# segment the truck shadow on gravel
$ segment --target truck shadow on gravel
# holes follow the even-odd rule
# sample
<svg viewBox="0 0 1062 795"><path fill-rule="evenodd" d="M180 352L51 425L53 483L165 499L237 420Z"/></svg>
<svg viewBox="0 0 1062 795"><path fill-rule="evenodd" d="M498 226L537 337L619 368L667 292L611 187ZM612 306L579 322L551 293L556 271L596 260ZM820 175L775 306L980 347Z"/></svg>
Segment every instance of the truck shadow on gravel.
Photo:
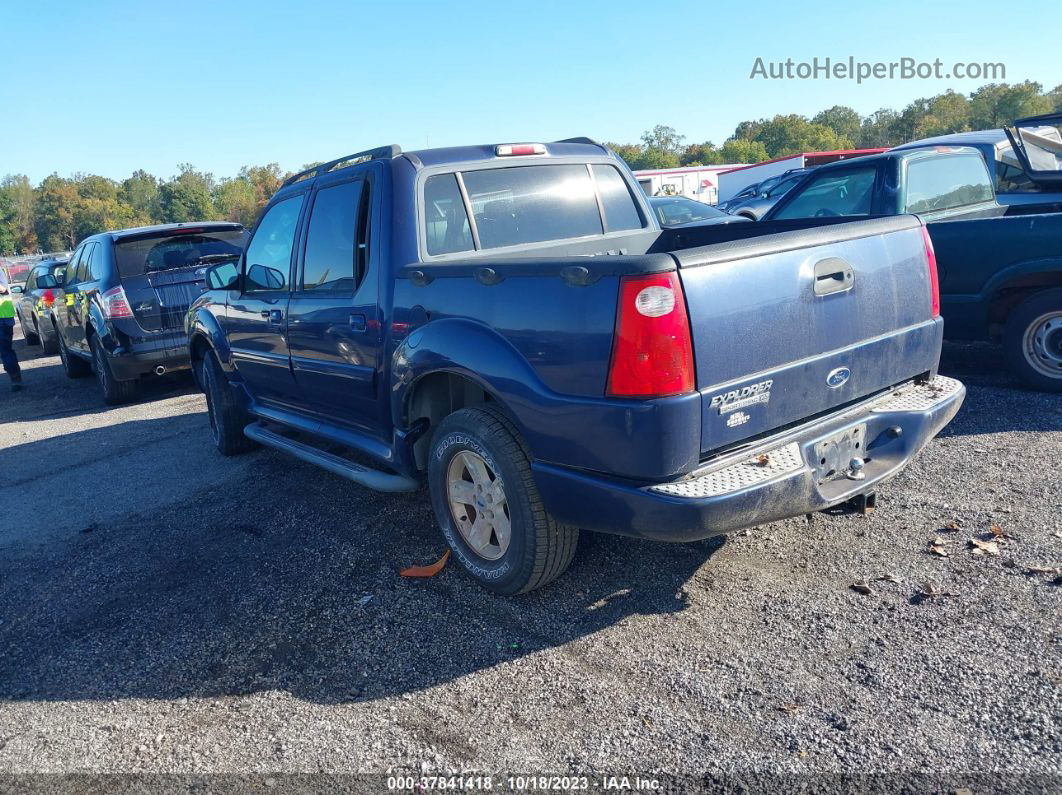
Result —
<svg viewBox="0 0 1062 795"><path fill-rule="evenodd" d="M445 548L425 495L378 495L270 451L249 454L240 475L172 506L143 512L107 526L88 526L47 544L8 550L0 561L0 696L8 701L150 699L233 696L278 689L321 704L365 701L424 689L543 649L561 647L636 615L678 613L686 608L686 583L724 543L723 538L681 546L583 534L575 564L560 580L532 594L507 599L484 592L451 563L435 579L411 580L398 576L404 566L437 560ZM572 666L594 666L575 646L570 650ZM135 486L150 495L150 477ZM106 499L106 484L99 484L99 499Z"/></svg>

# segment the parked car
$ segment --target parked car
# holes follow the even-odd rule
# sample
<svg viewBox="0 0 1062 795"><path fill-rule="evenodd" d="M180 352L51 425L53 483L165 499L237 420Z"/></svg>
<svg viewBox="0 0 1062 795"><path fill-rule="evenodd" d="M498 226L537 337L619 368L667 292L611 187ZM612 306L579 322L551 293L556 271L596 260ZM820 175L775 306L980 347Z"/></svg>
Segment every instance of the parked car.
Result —
<svg viewBox="0 0 1062 795"><path fill-rule="evenodd" d="M157 375L189 368L184 316L190 304L201 292L207 265L239 258L244 234L242 225L226 222L198 222L125 229L98 234L83 240L71 257L49 313L65 372L71 378L95 374L106 404L117 404L134 398L138 377L153 373Z"/></svg>
<svg viewBox="0 0 1062 795"><path fill-rule="evenodd" d="M23 334L27 344L34 345L41 344L46 355L58 352L58 341L55 329L49 319L49 314L54 304L55 294L66 267L68 258L43 260L33 267L28 273L19 298L16 302L16 314L23 330Z"/></svg>
<svg viewBox="0 0 1062 795"><path fill-rule="evenodd" d="M1009 206L1017 205L1062 204L1062 185L1051 185L1033 180L1026 172L1005 129L950 134L920 140L897 146L896 150L942 146L967 146L977 149L982 155L993 177L997 201L1002 205ZM1038 126L1043 135L1062 143L1056 115L1020 120L1017 124Z"/></svg>
<svg viewBox="0 0 1062 795"><path fill-rule="evenodd" d="M912 216L777 235L770 224L726 224L662 230L633 175L610 150L587 140L460 147L403 153L387 146L322 164L288 179L266 207L241 257L207 271L207 289L187 314L191 361L207 397L212 440L224 456L264 443L374 489L414 490L425 475L437 521L461 568L490 590L516 594L545 584L563 572L573 557L580 528L671 541L699 539L856 500L865 504L952 418L964 396L960 382L936 376L942 334L924 228ZM321 448L324 444L367 455L379 470Z"/></svg>
<svg viewBox="0 0 1062 795"><path fill-rule="evenodd" d="M945 334L948 339L1002 341L1016 374L1034 388L1062 392L1062 213L1045 211L1044 207L1018 205L1003 208L994 198L993 180L979 151L968 147L936 147L898 150L818 167L766 214L766 220L855 218L915 213L926 222L938 265Z"/></svg>
<svg viewBox="0 0 1062 795"><path fill-rule="evenodd" d="M745 222L749 219L731 215L706 204L685 197L675 196L649 197L649 203L661 227L674 228L740 222Z"/></svg>
<svg viewBox="0 0 1062 795"><path fill-rule="evenodd" d="M784 174L764 181L758 187L755 194L738 202L728 202L725 209L728 213L755 221L763 217L771 207L800 181L805 174L809 173L812 169L791 169Z"/></svg>

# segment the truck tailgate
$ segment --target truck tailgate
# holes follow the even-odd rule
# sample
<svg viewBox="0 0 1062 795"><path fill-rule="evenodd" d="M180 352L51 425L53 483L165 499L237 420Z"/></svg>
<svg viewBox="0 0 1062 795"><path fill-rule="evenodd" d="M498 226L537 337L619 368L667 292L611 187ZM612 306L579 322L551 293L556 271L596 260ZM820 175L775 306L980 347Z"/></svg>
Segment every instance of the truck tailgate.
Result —
<svg viewBox="0 0 1062 795"><path fill-rule="evenodd" d="M919 221L913 215L858 221L675 252L692 328L698 391L702 398L702 453L717 450L807 419L935 369L941 343L942 321L932 317L927 253Z"/></svg>

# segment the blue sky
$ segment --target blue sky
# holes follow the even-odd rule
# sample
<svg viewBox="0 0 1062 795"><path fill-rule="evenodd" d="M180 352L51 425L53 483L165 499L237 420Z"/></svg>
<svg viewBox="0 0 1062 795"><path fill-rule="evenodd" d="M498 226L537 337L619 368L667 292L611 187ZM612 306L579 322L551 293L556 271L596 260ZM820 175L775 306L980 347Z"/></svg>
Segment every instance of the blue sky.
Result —
<svg viewBox="0 0 1062 795"><path fill-rule="evenodd" d="M27 2L3 0L0 17L5 52L0 94L5 119L0 125L0 173L27 173L34 183L50 173L90 172L121 179L138 167L169 177L183 161L225 177L246 164L277 162L287 169L393 141L408 149L464 143L553 139L583 134L602 140L632 141L657 122L674 126L691 141L723 141L741 120L792 112L808 114L835 104L849 104L864 114L952 88L968 93L987 80L765 81L748 78L757 55L767 60L826 58L889 61L901 59L1004 62L1009 83L1032 78L1050 88L1062 82L1062 54L1056 38L1062 14L1056 2L1027 1L1014 7L974 0L951 6L921 2L857 3L745 0L741 2L546 2L414 2L364 3L357 0L281 2Z"/></svg>

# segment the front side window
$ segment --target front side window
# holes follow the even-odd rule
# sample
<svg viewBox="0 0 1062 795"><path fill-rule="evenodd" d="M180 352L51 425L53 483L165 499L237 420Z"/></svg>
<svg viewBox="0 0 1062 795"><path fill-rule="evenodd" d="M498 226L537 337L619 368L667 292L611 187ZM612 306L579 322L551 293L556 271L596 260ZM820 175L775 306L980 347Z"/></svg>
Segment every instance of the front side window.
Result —
<svg viewBox="0 0 1062 795"><path fill-rule="evenodd" d="M481 248L487 249L603 234L594 186L584 164L567 165L542 165L511 167L464 172L463 177L475 218Z"/></svg>
<svg viewBox="0 0 1062 795"><path fill-rule="evenodd" d="M944 155L913 160L906 165L906 196L905 211L911 213L938 211L989 201L994 198L991 181L983 159L979 154L964 155Z"/></svg>
<svg viewBox="0 0 1062 795"><path fill-rule="evenodd" d="M271 207L262 218L247 249L246 258L246 287L247 291L260 290L287 290L288 280L293 246L304 195L300 194L281 201Z"/></svg>
<svg viewBox="0 0 1062 795"><path fill-rule="evenodd" d="M812 180L785 206L774 217L778 219L869 215L871 212L876 171L874 166L842 172L829 172L821 174Z"/></svg>
<svg viewBox="0 0 1062 795"><path fill-rule="evenodd" d="M355 239L363 182L359 180L321 189L317 193L309 220L301 289L308 291L335 291L354 292L357 276Z"/></svg>

